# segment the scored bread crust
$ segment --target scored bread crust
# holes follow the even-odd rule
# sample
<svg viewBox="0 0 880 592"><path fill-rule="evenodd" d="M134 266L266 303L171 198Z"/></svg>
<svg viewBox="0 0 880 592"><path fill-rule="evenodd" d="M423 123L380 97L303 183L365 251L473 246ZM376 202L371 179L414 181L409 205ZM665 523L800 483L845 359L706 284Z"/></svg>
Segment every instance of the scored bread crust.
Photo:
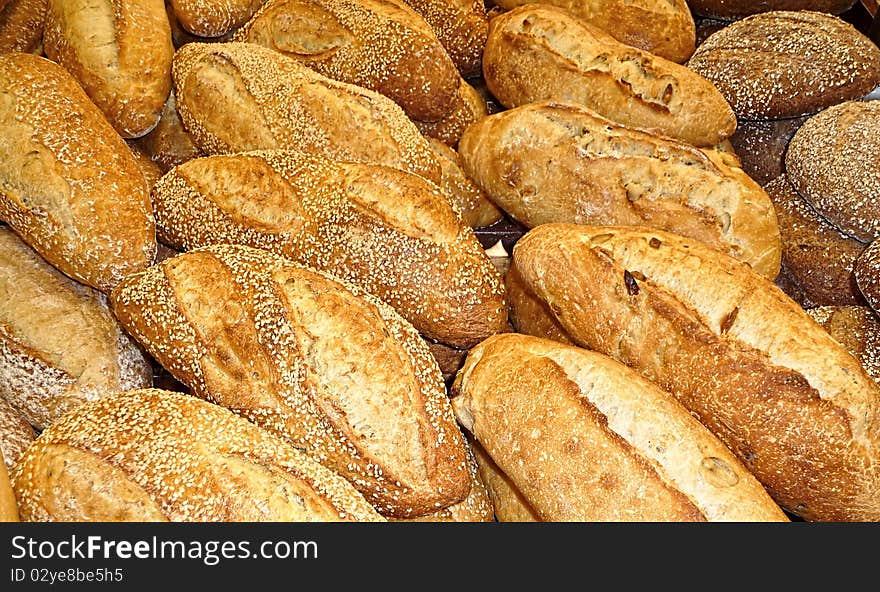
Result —
<svg viewBox="0 0 880 592"><path fill-rule="evenodd" d="M41 54L43 33L48 12L48 0L10 0L0 12L0 52L4 53L13 52L21 52Z"/></svg>
<svg viewBox="0 0 880 592"><path fill-rule="evenodd" d="M779 230L773 205L764 190L724 155L714 150L702 149L640 129L619 125L578 104L545 100L487 116L466 130L458 147L465 172L486 192L492 201L528 228L552 222L604 225L641 225L659 228L695 238L750 264L755 270L771 279L778 274L781 255Z"/></svg>
<svg viewBox="0 0 880 592"><path fill-rule="evenodd" d="M155 389L142 389L118 394L80 408L64 417L38 437L11 473L23 520L38 521L165 521L185 522L382 521L381 517L347 481L288 444L228 410L188 395Z"/></svg>
<svg viewBox="0 0 880 592"><path fill-rule="evenodd" d="M506 334L492 337L472 349L452 388L452 403L458 418L544 521L788 521L761 485L722 443L692 416L676 399L619 362L601 354L531 336Z"/></svg>
<svg viewBox="0 0 880 592"><path fill-rule="evenodd" d="M201 37L213 38L225 35L244 25L256 12L266 0L170 0L171 9L180 26L189 33Z"/></svg>
<svg viewBox="0 0 880 592"><path fill-rule="evenodd" d="M514 248L513 263L532 292L544 302L579 345L615 357L673 394L740 457L783 508L810 520L859 521L880 519L880 504L875 494L880 477L880 443L876 442L880 420L880 388L850 354L777 287L738 262L699 243L661 231L639 228L545 225L524 236Z"/></svg>
<svg viewBox="0 0 880 592"><path fill-rule="evenodd" d="M158 182L153 193L159 240L182 251L220 242L242 244L271 251L353 283L392 306L424 336L464 349L505 328L506 318L503 281L471 230L462 224L437 186L415 175L380 165L339 162L283 151L258 151L196 159L173 169Z"/></svg>
<svg viewBox="0 0 880 592"><path fill-rule="evenodd" d="M191 133L198 147L208 155L262 149L288 149L345 160L383 164L418 174L436 183L441 180L440 166L425 138L397 104L379 93L322 76L296 60L271 49L248 43L232 42L211 44L189 43L175 53L172 70L178 112L185 128Z"/></svg>
<svg viewBox="0 0 880 592"><path fill-rule="evenodd" d="M359 288L265 251L237 245L216 245L183 253L126 280L111 296L113 309L122 324L176 379L192 389L193 394L229 408L308 453L352 482L384 516L415 517L464 500L470 487L463 436L456 425L437 364L414 328L385 304Z"/></svg>
<svg viewBox="0 0 880 592"><path fill-rule="evenodd" d="M458 69L462 77L472 78L480 75L482 55L488 32L488 18L484 0L404 0L412 9L419 13L433 30Z"/></svg>

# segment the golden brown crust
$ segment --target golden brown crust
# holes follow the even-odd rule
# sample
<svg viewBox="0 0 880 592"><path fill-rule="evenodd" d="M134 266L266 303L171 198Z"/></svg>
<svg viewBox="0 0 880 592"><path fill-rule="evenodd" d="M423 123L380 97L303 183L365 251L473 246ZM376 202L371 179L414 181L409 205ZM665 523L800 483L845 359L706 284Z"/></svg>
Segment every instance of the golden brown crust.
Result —
<svg viewBox="0 0 880 592"><path fill-rule="evenodd" d="M434 122L414 121L421 133L427 137L439 140L452 148L456 148L461 136L469 126L488 114L486 102L476 89L462 78L457 93L451 100L452 108L446 116Z"/></svg>
<svg viewBox="0 0 880 592"><path fill-rule="evenodd" d="M560 323L578 344L621 360L672 393L735 452L782 506L810 520L877 520L880 514L875 493L879 477L877 436L880 419L880 389L855 359L779 289L743 264L695 242L664 232L636 228L545 225L522 237L514 249L514 264L534 294L546 302Z"/></svg>
<svg viewBox="0 0 880 592"><path fill-rule="evenodd" d="M464 440L454 420L437 364L416 331L392 309L360 289L265 251L235 245L219 245L186 252L127 279L112 295L113 310L123 324L174 377L193 389L192 393L229 408L307 452L351 481L384 516L415 517L463 500L469 489Z"/></svg>
<svg viewBox="0 0 880 592"><path fill-rule="evenodd" d="M469 437L469 442L476 458L480 476L485 484L493 505L496 521L501 522L541 522L540 517L513 483L494 462L478 442Z"/></svg>
<svg viewBox="0 0 880 592"><path fill-rule="evenodd" d="M549 222L613 225L641 225L664 229L700 240L752 265L760 274L772 279L778 273L780 262L779 229L771 201L761 187L715 150L699 149L679 141L614 123L575 103L541 101L491 115L467 129L458 147L466 173L510 216L529 228Z"/></svg>
<svg viewBox="0 0 880 592"><path fill-rule="evenodd" d="M162 177L163 173L158 164L152 160L150 156L138 145L130 140L127 144L135 159L137 166L144 178L146 186L151 190L155 183Z"/></svg>
<svg viewBox="0 0 880 592"><path fill-rule="evenodd" d="M48 0L10 0L0 12L0 53L13 52L22 52L39 54L43 51L42 40L48 10Z"/></svg>
<svg viewBox="0 0 880 592"><path fill-rule="evenodd" d="M829 334L859 360L867 373L876 381L880 382L880 319L870 307L862 306L841 305L843 306L822 306L809 309L807 313L830 333Z"/></svg>
<svg viewBox="0 0 880 592"><path fill-rule="evenodd" d="M249 43L225 43L205 44L191 43L181 48L175 55L172 69L178 112L185 128L191 133L198 147L208 155L262 149L290 149L336 159L382 164L416 173L434 182L440 182L441 168L426 140L394 101L375 92L324 77L293 59L273 50Z"/></svg>
<svg viewBox="0 0 880 592"><path fill-rule="evenodd" d="M234 31L246 23L256 12L266 0L170 0L172 9L181 27L193 35L211 38L223 36Z"/></svg>
<svg viewBox="0 0 880 592"><path fill-rule="evenodd" d="M77 409L42 433L11 473L23 520L37 521L276 521L383 521L351 484L293 447L228 410L187 395L154 389L127 391Z"/></svg>
<svg viewBox="0 0 880 592"><path fill-rule="evenodd" d="M509 266L504 278L508 301L510 322L518 333L540 336L565 344L575 345L575 342L555 317L546 302L536 297L522 279L516 266Z"/></svg>
<svg viewBox="0 0 880 592"><path fill-rule="evenodd" d="M403 0L412 8L419 13L433 30L463 77L468 78L478 76L481 70L481 59L488 32L488 18L483 0Z"/></svg>
<svg viewBox="0 0 880 592"><path fill-rule="evenodd" d="M11 486L6 464L0 453L0 522L18 522L19 520L16 498Z"/></svg>
<svg viewBox="0 0 880 592"><path fill-rule="evenodd" d="M709 81L684 66L619 42L599 28L578 20L563 10L550 5L527 4L493 18L483 58L483 71L489 90L507 108L550 99L579 103L614 121L625 125L643 128L699 146L714 146L729 136L735 131L736 117L725 99Z"/></svg>
<svg viewBox="0 0 880 592"><path fill-rule="evenodd" d="M130 150L71 76L61 67L49 60L28 54L0 54L0 82L6 92L0 102L0 219L7 223L48 261L71 277L105 292L128 274L144 269L155 257L155 231L148 191Z"/></svg>
<svg viewBox="0 0 880 592"><path fill-rule="evenodd" d="M880 314L880 240L875 240L862 252L856 261L854 267L854 273L856 280L857 286L869 305Z"/></svg>
<svg viewBox="0 0 880 592"><path fill-rule="evenodd" d="M157 164L163 173L167 172L173 167L203 155L188 132L182 125L177 110L176 102L173 91L169 96L161 114L159 122L153 130L144 136L136 140L137 145L141 147Z"/></svg>
<svg viewBox="0 0 880 592"><path fill-rule="evenodd" d="M4 397L0 396L0 454L9 469L17 462L31 443L36 437L34 430L21 413L7 401Z"/></svg>
<svg viewBox="0 0 880 592"><path fill-rule="evenodd" d="M476 185L464 172L460 155L453 149L439 140L429 138L429 143L437 156L442 168L441 187L451 199L460 212L462 221L467 227L478 228L488 226L503 218L503 212L489 200L485 192Z"/></svg>

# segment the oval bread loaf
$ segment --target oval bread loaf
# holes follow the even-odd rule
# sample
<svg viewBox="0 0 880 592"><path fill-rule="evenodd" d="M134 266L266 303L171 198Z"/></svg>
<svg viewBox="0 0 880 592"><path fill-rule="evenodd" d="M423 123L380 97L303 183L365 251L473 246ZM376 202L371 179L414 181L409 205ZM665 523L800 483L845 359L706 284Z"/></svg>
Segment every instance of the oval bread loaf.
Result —
<svg viewBox="0 0 880 592"><path fill-rule="evenodd" d="M48 11L48 0L10 0L0 12L0 53L13 52L21 52L42 54L43 50L42 40Z"/></svg>
<svg viewBox="0 0 880 592"><path fill-rule="evenodd" d="M179 24L183 29L196 36L213 38L225 35L237 29L246 23L267 0L170 0L172 10Z"/></svg>
<svg viewBox="0 0 880 592"><path fill-rule="evenodd" d="M295 448L226 409L191 396L157 389L145 389L122 393L77 409L42 433L11 473L23 520L72 522L93 521L151 522L156 521L193 522L299 522L378 521L383 519L349 483Z"/></svg>
<svg viewBox="0 0 880 592"><path fill-rule="evenodd" d="M19 460L36 436L34 429L21 413L7 401L5 397L0 396L0 454L5 462L7 467L11 469L14 464Z"/></svg>
<svg viewBox="0 0 880 592"><path fill-rule="evenodd" d="M737 455L781 506L806 519L833 521L874 521L880 519L880 498L876 497L880 475L880 388L853 357L801 308L774 285L734 259L694 241L665 232L633 227L594 227L553 224L533 229L515 244L512 262L534 295L541 299L578 345L603 353L623 362L674 395Z"/></svg>
<svg viewBox="0 0 880 592"><path fill-rule="evenodd" d="M112 295L113 309L120 321L175 378L190 387L193 394L229 408L268 430L347 478L382 515L404 518L420 516L464 500L470 488L465 443L454 418L436 362L414 328L390 308L358 288L265 251L234 245L218 245L186 252L127 279Z"/></svg>
<svg viewBox="0 0 880 592"><path fill-rule="evenodd" d="M481 69L481 59L488 32L488 19L484 0L403 0L412 8L419 13L433 30L464 78L479 76Z"/></svg>
<svg viewBox="0 0 880 592"><path fill-rule="evenodd" d="M24 53L0 54L0 144L0 219L8 224L48 262L75 279L107 293L125 275L144 269L152 263L156 250L154 222L147 187L129 148L66 70L47 59Z"/></svg>
<svg viewBox="0 0 880 592"><path fill-rule="evenodd" d="M785 152L791 139L806 117L771 120L738 120L736 132L728 139L740 159L743 171L763 187L785 172Z"/></svg>

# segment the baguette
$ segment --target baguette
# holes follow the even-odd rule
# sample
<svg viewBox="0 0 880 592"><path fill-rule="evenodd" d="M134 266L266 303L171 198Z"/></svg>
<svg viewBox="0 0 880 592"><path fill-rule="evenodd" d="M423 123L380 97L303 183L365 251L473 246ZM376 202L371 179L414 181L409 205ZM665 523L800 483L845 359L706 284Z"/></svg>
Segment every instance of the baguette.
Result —
<svg viewBox="0 0 880 592"><path fill-rule="evenodd" d="M0 53L19 52L42 54L43 50L42 39L48 11L48 0L10 0L0 12Z"/></svg>
<svg viewBox="0 0 880 592"><path fill-rule="evenodd" d="M765 191L723 155L714 150L700 149L672 139L614 123L575 103L541 101L489 116L467 129L458 147L465 173L479 185L495 204L528 228L552 222L600 225L641 225L663 229L696 239L746 262L765 277L775 278L780 266L780 236L773 205Z"/></svg>
<svg viewBox="0 0 880 592"><path fill-rule="evenodd" d="M383 521L351 484L293 447L228 410L187 395L154 389L142 389L120 394L78 408L41 434L11 474L23 521L222 522L288 522Z"/></svg>
<svg viewBox="0 0 880 592"><path fill-rule="evenodd" d="M0 453L0 522L19 522L19 516L16 498L11 486L6 463Z"/></svg>
<svg viewBox="0 0 880 592"><path fill-rule="evenodd" d="M452 404L459 422L471 433L543 521L788 521L760 484L732 454L672 396L622 364L600 354L530 336L507 334L492 337L472 349L452 388Z"/></svg>
<svg viewBox="0 0 880 592"><path fill-rule="evenodd" d="M620 360L674 395L738 456L783 508L808 520L845 521L880 521L880 500L876 495L880 474L880 387L867 374L858 361L777 287L736 260L696 242L666 232L634 227L592 227L568 225L545 225L529 232L514 246L513 263L533 294L540 298L577 344Z"/></svg>
<svg viewBox="0 0 880 592"><path fill-rule="evenodd" d="M465 78L471 78L479 75L481 70L481 59L488 32L488 18L483 0L403 0L412 8L419 13L433 30L458 69L461 76Z"/></svg>
<svg viewBox="0 0 880 592"><path fill-rule="evenodd" d="M0 100L0 219L8 224L47 261L74 279L107 293L123 276L146 268L155 257L155 229L147 187L130 150L71 76L60 66L44 58L24 53L0 54L0 85L5 91Z"/></svg>
<svg viewBox="0 0 880 592"><path fill-rule="evenodd" d="M0 396L0 454L10 470L37 436L33 428L19 411L7 401L4 397Z"/></svg>
<svg viewBox="0 0 880 592"><path fill-rule="evenodd" d="M294 445L349 480L382 515L400 518L417 517L462 501L470 489L465 443L453 416L438 367L416 331L390 308L358 288L265 251L235 245L217 245L187 252L130 277L111 294L113 309L122 324L177 380L191 388L192 394L224 406Z"/></svg>
<svg viewBox="0 0 880 592"><path fill-rule="evenodd" d="M170 0L173 12L180 26L188 32L199 37L215 38L223 36L232 32L246 23L267 0Z"/></svg>

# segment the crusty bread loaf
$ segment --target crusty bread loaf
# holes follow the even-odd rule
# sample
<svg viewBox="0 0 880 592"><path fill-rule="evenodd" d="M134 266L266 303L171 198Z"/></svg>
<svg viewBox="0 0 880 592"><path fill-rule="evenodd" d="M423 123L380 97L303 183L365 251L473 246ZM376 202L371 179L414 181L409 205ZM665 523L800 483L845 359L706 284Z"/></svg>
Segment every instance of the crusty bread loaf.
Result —
<svg viewBox="0 0 880 592"><path fill-rule="evenodd" d="M544 521L788 521L783 512L734 455L672 396L621 363L597 353L531 336L508 334L491 337L471 350L452 388L452 404L459 422L468 430Z"/></svg>
<svg viewBox="0 0 880 592"><path fill-rule="evenodd" d="M42 40L48 9L48 0L10 0L0 12L0 53L13 52L23 52L41 54L43 50Z"/></svg>
<svg viewBox="0 0 880 592"><path fill-rule="evenodd" d="M872 242L860 255L856 261L853 269L857 285L869 305L880 314L880 239Z"/></svg>
<svg viewBox="0 0 880 592"><path fill-rule="evenodd" d="M735 131L736 117L725 99L709 81L684 66L619 42L599 28L579 20L563 10L550 5L527 4L493 18L483 57L483 71L489 91L505 106L509 108L547 99L576 102L592 109L607 118L625 125L643 128L699 146L713 146L729 136Z"/></svg>
<svg viewBox="0 0 880 592"><path fill-rule="evenodd" d="M220 245L189 251L130 277L112 293L113 310L122 323L173 376L191 388L193 394L229 408L304 451L348 479L382 515L406 518L422 515L464 500L470 488L465 442L455 422L437 364L416 331L392 309L360 289L266 251L233 245Z"/></svg>
<svg viewBox="0 0 880 592"><path fill-rule="evenodd" d="M817 305L850 305L863 304L864 300L855 282L853 267L857 258L866 247L864 243L840 232L812 209L794 189L783 174L764 186L774 204L777 215L782 242L782 256L783 264L791 278L809 300Z"/></svg>
<svg viewBox="0 0 880 592"><path fill-rule="evenodd" d="M772 11L813 11L832 14L840 14L847 11L855 4L857 0L688 0L688 4L695 14L730 20L736 20L754 14Z"/></svg>
<svg viewBox="0 0 880 592"><path fill-rule="evenodd" d="M159 122L151 132L135 141L157 164L163 173L180 164L202 155L188 131L183 127L178 114L174 94L172 91L163 109Z"/></svg>
<svg viewBox="0 0 880 592"><path fill-rule="evenodd" d="M267 0L170 0L172 9L181 27L194 35L201 37L219 37L232 32L246 23Z"/></svg>
<svg viewBox="0 0 880 592"><path fill-rule="evenodd" d="M843 306L821 306L808 309L807 313L860 362L865 371L876 381L880 382L880 318L870 307L862 306L841 305Z"/></svg>
<svg viewBox="0 0 880 592"><path fill-rule="evenodd" d="M28 422L41 430L66 412L87 401L96 399L116 391L150 386L151 369L143 354L115 320L103 295L66 277L41 258L6 227L0 227L0 394L25 416Z"/></svg>
<svg viewBox="0 0 880 592"><path fill-rule="evenodd" d="M478 442L470 438L469 441L476 457L480 476L485 484L493 505L495 519L499 522L541 522L540 517L509 478L494 462Z"/></svg>
<svg viewBox="0 0 880 592"><path fill-rule="evenodd" d="M400 0L268 0L252 19L235 33L232 40L253 43L273 49L297 60L324 76L373 90L393 99L412 120L436 121L448 115L456 100L461 80L458 70L430 27L421 16Z"/></svg>
<svg viewBox="0 0 880 592"><path fill-rule="evenodd" d="M8 469L13 467L37 435L33 428L19 411L2 396L0 396L0 451Z"/></svg>
<svg viewBox="0 0 880 592"><path fill-rule="evenodd" d="M742 119L771 119L793 117L809 114L846 100L860 98L880 84L880 49L852 25L835 16L812 11L771 11L743 18L709 36L697 49L687 66L713 83L730 104L737 116Z"/></svg>
<svg viewBox="0 0 880 592"><path fill-rule="evenodd" d="M571 225L542 225L521 238L513 249L513 261L525 284L545 303L570 336L580 345L620 360L673 394L714 433L727 444L785 509L808 520L873 521L880 519L880 499L876 494L880 480L880 388L853 357L803 310L774 285L734 259L694 241L660 231L631 227L591 227Z"/></svg>
<svg viewBox="0 0 880 592"><path fill-rule="evenodd" d="M771 120L740 120L734 133L729 139L741 161L743 171L762 186L777 178L785 172L784 162L787 146L794 134L807 117L794 118Z"/></svg>
<svg viewBox="0 0 880 592"><path fill-rule="evenodd" d="M383 521L349 482L285 442L226 409L188 395L150 388L121 393L77 409L43 432L12 471L12 480L23 520L75 522L92 521L263 522Z"/></svg>
<svg viewBox="0 0 880 592"><path fill-rule="evenodd" d="M791 139L785 157L786 172L790 182L804 199L823 217L842 231L866 243L880 236L880 101L849 101L830 107L807 119Z"/></svg>
<svg viewBox="0 0 880 592"><path fill-rule="evenodd" d="M499 207L528 228L550 222L611 225L642 225L664 229L700 240L752 265L761 274L773 279L779 271L780 257L779 231L773 206L765 192L739 168L730 167L717 152L693 147L682 142L612 122L575 103L541 101L488 116L469 128L458 145L465 171Z"/></svg>
<svg viewBox="0 0 880 592"><path fill-rule="evenodd" d="M19 516L16 498L11 486L6 464L0 453L0 522L19 522Z"/></svg>
<svg viewBox="0 0 880 592"><path fill-rule="evenodd" d="M550 310L548 304L533 294L521 277L516 266L510 266L504 276L509 306L509 320L515 331L519 333L544 337L564 344L575 345L575 340L569 335Z"/></svg>
<svg viewBox="0 0 880 592"><path fill-rule="evenodd" d="M170 70L174 49L163 0L50 0L43 40L46 55L66 68L77 80L119 134L127 138L139 137L152 129L156 124L171 88Z"/></svg>
<svg viewBox="0 0 880 592"><path fill-rule="evenodd" d="M393 101L375 92L324 77L290 57L255 44L234 42L209 44L190 43L175 52L173 74L178 112L185 127L193 136L197 146L208 155L262 149L292 149L337 159L384 164L419 174L432 181L440 182L440 166L430 147L415 125Z"/></svg>
<svg viewBox="0 0 880 592"><path fill-rule="evenodd" d="M221 155L191 160L167 173L153 189L159 239L180 251L220 243L242 244L278 253L304 265L331 273L355 284L389 304L426 337L464 349L503 329L506 321L503 281L469 228L463 225L438 187L418 176L385 166L332 161L287 151L260 151L230 155Z"/></svg>
<svg viewBox="0 0 880 592"><path fill-rule="evenodd" d="M0 54L0 86L5 90L0 99L0 219L8 224L47 260L66 274L102 291L107 291L125 275L143 269L152 262L155 252L155 231L147 187L130 150L71 76L60 66L44 58L22 53Z"/></svg>
<svg viewBox="0 0 880 592"><path fill-rule="evenodd" d="M447 115L437 121L429 122L413 120L421 133L427 137L438 139L452 148L456 148L462 134L472 124L488 114L486 102L477 90L462 78L456 94L452 100L452 106Z"/></svg>
<svg viewBox="0 0 880 592"><path fill-rule="evenodd" d="M439 140L429 138L429 144L434 151L442 168L442 175L440 185L460 212L462 222L467 226L474 228L484 227L492 224L503 218L503 212L489 200L485 192L464 173L461 157L455 150Z"/></svg>
<svg viewBox="0 0 880 592"><path fill-rule="evenodd" d="M621 43L638 48L671 61L681 63L686 61L692 54L695 48L696 28L692 14L685 0L670 0L666 2L655 2L646 0L497 0L497 5L509 10L525 4L537 3L559 7L573 16L606 32Z"/></svg>
<svg viewBox="0 0 880 592"><path fill-rule="evenodd" d="M421 15L431 27L457 67L462 77L469 78L479 75L481 68L481 59L488 31L488 20L484 0L403 0L412 8Z"/></svg>

